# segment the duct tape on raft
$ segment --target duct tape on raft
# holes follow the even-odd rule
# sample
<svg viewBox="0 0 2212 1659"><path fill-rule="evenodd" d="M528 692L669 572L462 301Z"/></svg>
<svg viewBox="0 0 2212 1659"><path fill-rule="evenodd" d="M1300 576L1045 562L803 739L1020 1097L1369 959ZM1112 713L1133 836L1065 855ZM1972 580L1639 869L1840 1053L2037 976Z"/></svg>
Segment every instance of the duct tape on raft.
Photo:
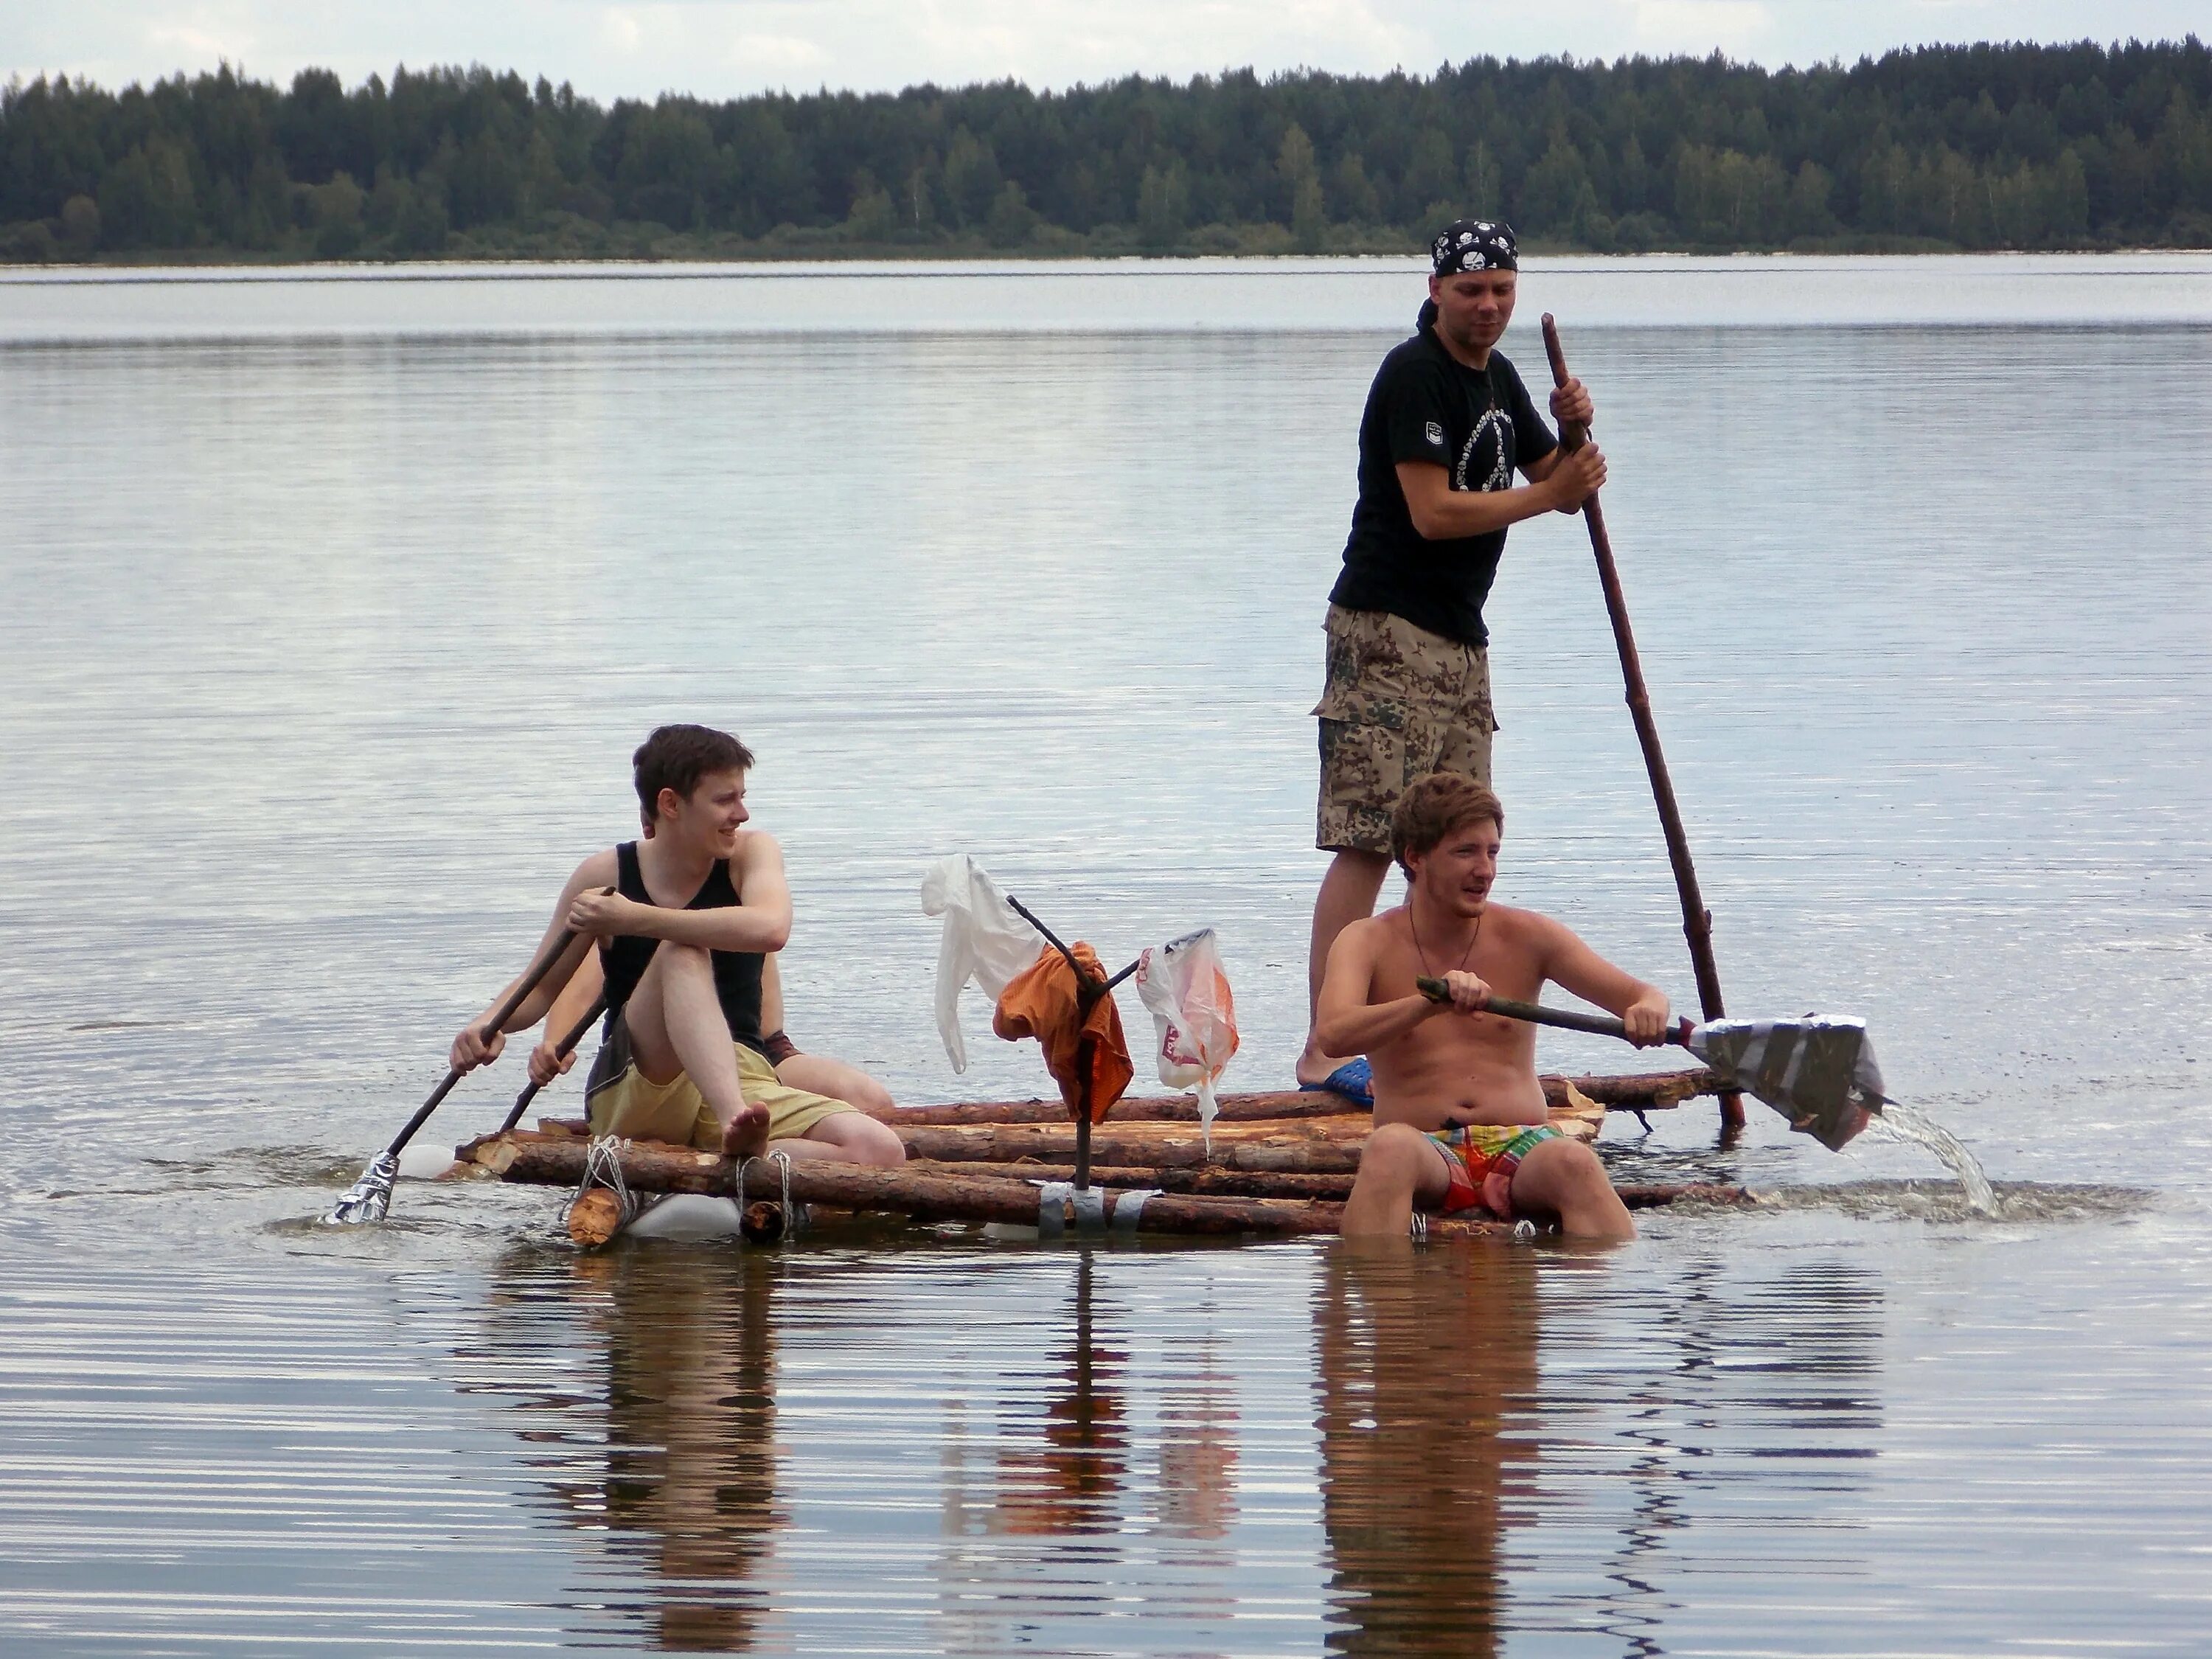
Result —
<svg viewBox="0 0 2212 1659"><path fill-rule="evenodd" d="M1116 1236L1133 1237L1137 1233L1140 1214L1150 1198L1158 1195L1160 1189L1127 1190L1116 1199L1112 1217L1112 1231Z"/></svg>
<svg viewBox="0 0 2212 1659"><path fill-rule="evenodd" d="M1038 1182L1039 1202L1037 1231L1040 1240L1059 1238L1065 1231L1066 1205L1073 1194L1073 1183L1067 1182Z"/></svg>
<svg viewBox="0 0 2212 1659"><path fill-rule="evenodd" d="M1041 1240L1059 1238L1065 1232L1066 1208L1072 1206L1078 1231L1084 1235L1101 1235L1107 1230L1104 1190L1095 1186L1079 1189L1070 1182L1039 1182L1038 1237Z"/></svg>

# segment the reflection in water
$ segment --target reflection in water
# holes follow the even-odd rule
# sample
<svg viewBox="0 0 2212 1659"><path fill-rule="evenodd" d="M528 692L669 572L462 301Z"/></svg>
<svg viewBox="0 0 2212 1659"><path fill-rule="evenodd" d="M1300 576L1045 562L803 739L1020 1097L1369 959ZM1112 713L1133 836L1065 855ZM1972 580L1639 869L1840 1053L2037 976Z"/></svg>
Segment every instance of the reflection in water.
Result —
<svg viewBox="0 0 2212 1659"><path fill-rule="evenodd" d="M1882 1286L1875 1274L1832 1258L1796 1261L1750 1285L1729 1261L1686 1262L1664 1293L1607 1261L1516 1248L1329 1254L1317 1306L1323 1508L1336 1653L1496 1655L1507 1629L1602 1632L1626 1655L1659 1654L1686 1572L1714 1583L1734 1565L1723 1539L1740 1528L1758 1529L1760 1560L1828 1583L1862 1571L1862 1504L1879 1450ZM1553 1361L1539 1366L1540 1311Z"/></svg>
<svg viewBox="0 0 2212 1659"><path fill-rule="evenodd" d="M623 1249L567 1259L602 1331L604 1437L596 1468L567 1459L548 1484L563 1513L579 1528L608 1533L606 1549L636 1559L654 1587L645 1620L659 1649L678 1651L749 1651L769 1601L761 1581L775 1532L787 1520L778 1501L774 1311L776 1264L757 1252L725 1250ZM572 1444L578 1430L572 1400L563 1424Z"/></svg>
<svg viewBox="0 0 2212 1659"><path fill-rule="evenodd" d="M1018 1534L1049 1535L1118 1531L1128 1437L1120 1388L1127 1355L1097 1341L1093 1253L1085 1249L1077 1266L1073 1326L1068 1338L1044 1373L1055 1385L1045 1402L1043 1425L1003 1423L1000 1431L1011 1440L998 1451L998 1501L994 1530Z"/></svg>
<svg viewBox="0 0 2212 1659"><path fill-rule="evenodd" d="M1333 1653L1494 1655L1502 1623L1499 1548L1510 1492L1526 1494L1536 1450L1533 1437L1509 1438L1504 1431L1516 1419L1532 1419L1538 1376L1535 1254L1523 1249L1330 1253L1317 1309L1322 1501L1334 1602L1342 1620L1330 1635Z"/></svg>

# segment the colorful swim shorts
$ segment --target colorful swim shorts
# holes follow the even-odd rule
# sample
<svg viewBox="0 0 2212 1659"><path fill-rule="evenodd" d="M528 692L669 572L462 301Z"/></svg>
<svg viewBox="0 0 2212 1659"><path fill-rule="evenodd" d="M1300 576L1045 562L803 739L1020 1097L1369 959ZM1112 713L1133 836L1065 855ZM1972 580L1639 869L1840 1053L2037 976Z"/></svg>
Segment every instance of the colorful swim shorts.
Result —
<svg viewBox="0 0 2212 1659"><path fill-rule="evenodd" d="M1510 1185L1522 1160L1531 1150L1548 1140L1565 1138L1561 1131L1547 1125L1472 1125L1428 1133L1451 1165L1450 1185L1443 1210L1446 1215L1482 1206L1503 1220L1513 1219Z"/></svg>

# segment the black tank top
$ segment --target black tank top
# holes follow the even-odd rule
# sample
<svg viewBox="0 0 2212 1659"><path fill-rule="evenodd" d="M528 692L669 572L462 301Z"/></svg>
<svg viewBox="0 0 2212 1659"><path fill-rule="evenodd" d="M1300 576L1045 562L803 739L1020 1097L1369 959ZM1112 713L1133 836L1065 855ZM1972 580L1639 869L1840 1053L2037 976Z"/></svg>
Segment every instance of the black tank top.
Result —
<svg viewBox="0 0 2212 1659"><path fill-rule="evenodd" d="M759 1052L763 1048L761 1024L764 954L756 952L729 952L717 950L710 953L719 1001L734 1040ZM650 938L623 936L602 942L600 950L609 1011L608 1034L612 1035L614 1019L645 973L659 941ZM726 860L717 860L709 876L684 908L699 910L738 906L741 900L731 880ZM635 842L618 845L618 890L623 896L640 903L654 903L644 884Z"/></svg>

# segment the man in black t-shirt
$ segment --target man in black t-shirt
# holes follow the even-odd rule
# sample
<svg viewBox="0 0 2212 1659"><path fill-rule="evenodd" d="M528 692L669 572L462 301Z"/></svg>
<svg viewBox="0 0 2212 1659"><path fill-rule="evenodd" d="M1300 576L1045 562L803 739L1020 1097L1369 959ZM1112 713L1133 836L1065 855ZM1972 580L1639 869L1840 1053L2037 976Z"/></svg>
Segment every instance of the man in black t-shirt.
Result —
<svg viewBox="0 0 2212 1659"><path fill-rule="evenodd" d="M1316 845L1336 854L1316 900L1310 959L1310 1011L1339 933L1371 913L1388 868L1391 812L1407 787L1435 770L1462 773L1489 784L1492 718L1483 611L1510 525L1548 511L1574 512L1605 480L1604 459L1593 443L1564 457L1511 363L1494 349L1512 315L1517 284L1517 250L1511 228L1496 222L1460 220L1434 240L1430 294L1413 336L1388 354L1370 388L1358 433L1358 493L1341 573L1329 599L1326 689L1318 707L1322 772ZM1366 1094L1365 1061L1325 1054L1310 1035L1296 1069L1300 1085ZM1550 396L1554 419L1588 423L1593 405L1580 381L1571 380Z"/></svg>

